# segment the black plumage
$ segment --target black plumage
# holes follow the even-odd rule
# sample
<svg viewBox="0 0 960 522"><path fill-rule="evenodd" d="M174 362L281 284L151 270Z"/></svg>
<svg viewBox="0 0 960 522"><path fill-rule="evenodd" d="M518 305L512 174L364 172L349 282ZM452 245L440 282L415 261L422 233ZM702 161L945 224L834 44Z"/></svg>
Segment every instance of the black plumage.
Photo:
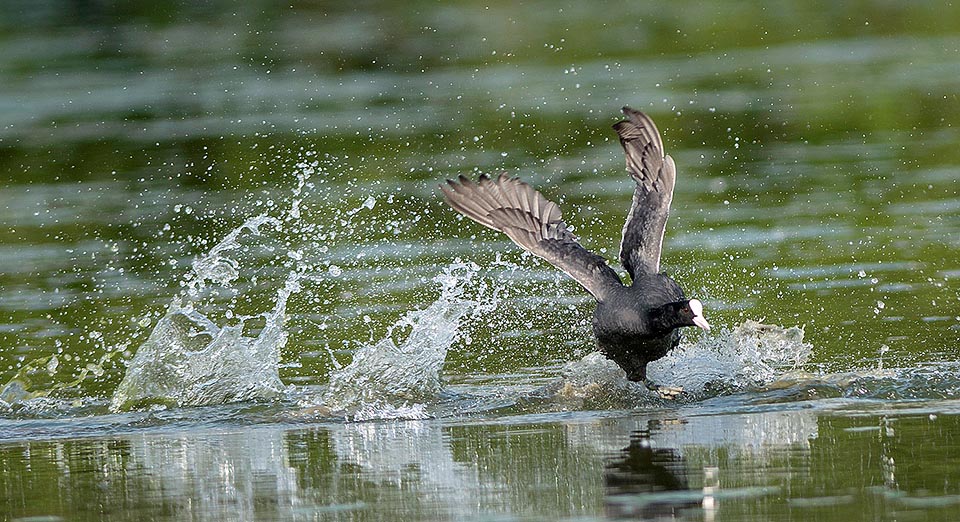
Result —
<svg viewBox="0 0 960 522"><path fill-rule="evenodd" d="M641 112L623 107L627 119L614 125L626 155L627 171L636 183L632 204L622 231L620 261L631 277L632 284L626 287L604 258L583 248L562 220L560 208L526 183L502 173L496 180L483 174L476 183L463 176L440 187L449 205L459 212L481 224L504 233L519 246L561 269L584 287L598 302L593 319L593 328L600 350L625 370L630 380L643 382L653 388L646 376L646 364L664 356L680 342L680 326L698 326L709 331L709 325L703 317L702 305L697 299L687 300L679 284L659 271L662 242L676 177L674 160L664 153L662 139L652 120Z"/></svg>

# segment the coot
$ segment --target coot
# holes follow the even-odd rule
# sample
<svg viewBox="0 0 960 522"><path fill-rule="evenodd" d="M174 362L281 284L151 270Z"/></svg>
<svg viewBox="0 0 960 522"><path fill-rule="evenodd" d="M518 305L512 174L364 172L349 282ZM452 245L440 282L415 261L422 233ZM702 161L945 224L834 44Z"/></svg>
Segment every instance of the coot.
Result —
<svg viewBox="0 0 960 522"><path fill-rule="evenodd" d="M680 327L697 326L709 332L710 327L703 315L703 304L697 299L686 299L680 286L668 276L660 272L661 247L676 177L675 162L664 151L661 137L652 119L639 111L624 106L623 111L627 118L614 126L626 155L627 172L636 182L632 205L623 228L619 257L633 284L626 286L604 258L582 247L563 221L559 207L522 180L503 174L494 179L482 174L476 182L463 176L440 187L448 204L454 209L480 224L502 232L522 248L556 266L582 285L597 301L592 326L600 350L623 369L630 380L644 383L648 388L672 396L678 389L658 387L647 379L647 364L663 357L680 343Z"/></svg>

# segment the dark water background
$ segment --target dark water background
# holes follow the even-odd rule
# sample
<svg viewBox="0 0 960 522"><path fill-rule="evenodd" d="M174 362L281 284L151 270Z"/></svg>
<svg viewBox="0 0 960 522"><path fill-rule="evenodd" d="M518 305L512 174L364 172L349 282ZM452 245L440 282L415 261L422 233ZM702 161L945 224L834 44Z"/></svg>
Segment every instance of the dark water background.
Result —
<svg viewBox="0 0 960 522"><path fill-rule="evenodd" d="M943 2L486 3L58 2L5 3L0 21L0 379L0 519L490 520L672 516L692 520L953 520L960 511L960 130L960 9ZM614 260L631 190L612 126L626 103L653 115L680 170L662 265L705 304L710 323L727 332L749 320L802 328L812 351L801 367L756 386L747 381L676 403L605 399L604 389L584 401L542 398L566 366L592 352L589 298L554 269L522 254L503 237L461 220L441 204L436 185L445 178L503 171L522 176L558 202L585 245ZM220 325L271 309L289 272L307 277L286 307L279 375L291 388L280 400L116 412L108 406L133 356L190 281L190 266L250 217L283 214L284 231L246 237L233 259L245 272L229 289L205 293L206 314ZM435 277L456 260L476 263L494 309L463 319L443 364L444 390L418 402L429 419L347 422L336 416L298 414L358 350L386 337L405 313L439 302ZM246 334L267 329L262 317L241 321ZM697 357L678 363L693 373Z"/></svg>

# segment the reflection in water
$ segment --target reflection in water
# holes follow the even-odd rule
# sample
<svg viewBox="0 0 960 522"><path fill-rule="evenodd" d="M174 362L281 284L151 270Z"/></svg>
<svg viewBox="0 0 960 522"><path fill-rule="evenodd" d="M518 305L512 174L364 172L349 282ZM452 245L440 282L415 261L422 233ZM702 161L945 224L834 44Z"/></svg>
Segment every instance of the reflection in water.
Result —
<svg viewBox="0 0 960 522"><path fill-rule="evenodd" d="M465 517L479 505L484 491L477 470L472 462L458 462L453 453L448 435L439 423L424 421L392 421L381 423L352 423L334 427L329 430L330 448L337 463L335 473L341 481L349 481L354 486L342 490L347 496L330 498L324 501L336 504L348 504L359 501L366 505L375 506L380 513L389 513L396 521L416 518L437 519ZM325 497L336 491L314 490L314 494Z"/></svg>
<svg viewBox="0 0 960 522"><path fill-rule="evenodd" d="M608 515L619 518L638 517L643 520L653 520L661 518L676 518L682 510L695 508L701 505L700 498L691 499L691 495L672 495L668 492L689 492L686 464L682 456L674 449L652 447L649 432L641 431L632 435L629 446L621 451L620 458L608 465L605 474L605 483L607 491L606 505Z"/></svg>
<svg viewBox="0 0 960 522"><path fill-rule="evenodd" d="M295 518L330 512L347 519L357 512L400 520L461 519L477 512L517 517L581 517L603 512L605 504L617 513L633 513L637 503L609 501L611 487L626 501L644 482L652 493L686 490L685 458L691 470L718 464L718 447L728 456L724 468L735 468L735 462L756 462L761 469L781 445L775 441L787 432L817 425L810 413L779 413L690 417L681 422L664 422L636 415L583 422L565 423L563 414L508 419L502 424L458 424L434 420L343 423L294 429L280 424L232 428L215 419L214 429L199 431L165 430L154 425L162 418L147 413L136 423L147 432L110 438L17 443L0 448L0 499L8 499L2 511L25 517L61 514L56 505L75 513L96 512L100 505L109 506L117 519L165 518L194 520ZM695 505L702 499L699 489L686 498L645 502L644 513ZM619 464L608 465L606 456L631 441ZM631 437L639 428L648 430L643 438ZM741 478L744 484L756 483L749 473ZM707 436L718 433L727 438L726 442ZM796 422L795 417L810 417L813 422Z"/></svg>
<svg viewBox="0 0 960 522"><path fill-rule="evenodd" d="M181 520L215 519L253 520L276 512L271 506L285 507L297 505L299 501L294 471L289 464L288 451L280 431L264 429L253 429L240 432L214 433L198 437L189 431L172 435L153 434L130 438L125 467L113 470L115 477L139 489L142 493L163 492L159 505L146 502L151 496L143 495L139 509L157 511Z"/></svg>
<svg viewBox="0 0 960 522"><path fill-rule="evenodd" d="M0 452L0 493L6 501L0 504L0 513L16 517L46 517L54 515L71 515L77 519L108 512L114 520L256 520L283 512L299 504L296 476L289 465L282 432L274 429L245 429L241 431L216 431L197 433L193 431L155 432L118 439L88 439L32 442L3 448Z"/></svg>
<svg viewBox="0 0 960 522"><path fill-rule="evenodd" d="M892 509L947 516L960 504L958 448L949 436L960 424L960 415L829 415L808 410L689 416L677 411L638 413L588 419L561 413L501 418L493 422L414 420L295 426L273 423L253 426L229 424L234 410L207 409L202 415L214 417L210 429L195 430L196 422L163 424L161 417L144 414L128 434L0 444L0 513L10 518L39 517L100 518L107 512L112 520L358 520L457 520L480 516L508 519L563 520L606 516L615 518L721 520L816 520L862 519L864 511L878 519ZM12 428L0 423L0 435Z"/></svg>

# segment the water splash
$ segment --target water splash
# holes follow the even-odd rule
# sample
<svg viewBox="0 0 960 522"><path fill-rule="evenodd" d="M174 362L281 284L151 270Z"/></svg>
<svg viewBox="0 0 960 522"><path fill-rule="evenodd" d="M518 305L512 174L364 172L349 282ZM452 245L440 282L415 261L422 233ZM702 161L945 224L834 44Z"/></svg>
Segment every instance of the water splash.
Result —
<svg viewBox="0 0 960 522"><path fill-rule="evenodd" d="M562 378L557 382L547 386L544 392L548 401L557 403L561 408L588 409L605 409L631 407L656 404L657 397L642 385L628 380L625 372L615 363L599 352L592 352L580 360L567 363L563 369Z"/></svg>
<svg viewBox="0 0 960 522"><path fill-rule="evenodd" d="M192 272L187 274L186 278L187 298L193 301L200 299L203 290L207 288L210 283L225 287L234 282L240 275L240 269L239 262L226 253L242 248L240 240L242 234L248 233L257 236L261 235L260 228L266 225L272 225L276 228L280 228L282 224L279 219L266 215L261 215L249 219L228 234L206 254L195 259L192 265Z"/></svg>
<svg viewBox="0 0 960 522"><path fill-rule="evenodd" d="M443 386L440 375L448 350L460 335L458 329L463 319L469 315L477 315L495 308L498 302L496 289L488 296L489 287L483 282L475 283L479 267L475 264L455 261L433 280L440 285L440 296L428 308L408 312L389 328L386 336L378 342L362 346L355 354L349 365L332 373L326 394L323 400L325 408L344 415L351 420L364 420L378 418L428 418L427 404L438 396ZM404 330L410 330L401 343L394 339Z"/></svg>
<svg viewBox="0 0 960 522"><path fill-rule="evenodd" d="M684 399L697 399L770 384L780 376L799 369L807 362L813 347L803 341L803 330L798 327L785 328L749 320L731 330L724 330L714 335L701 337L694 343L684 344L648 366L648 377L660 385L684 388ZM568 363L564 369L562 380L549 388L558 400L568 403L575 401L582 407L624 407L659 403L659 397L640 384L627 380L625 372L599 352L593 352L581 360Z"/></svg>
<svg viewBox="0 0 960 522"><path fill-rule="evenodd" d="M135 356L110 404L114 411L153 405L190 406L292 397L293 388L284 386L279 376L280 353L288 338L283 325L288 297L299 291L302 278L319 281L338 276L341 269L328 259L326 239L352 232L361 213L374 209L377 200L370 195L357 207L339 214L341 219L321 225L302 218L304 190L312 187L306 181L319 165L315 162L297 164L298 181L288 210L277 218L265 214L249 219L193 263L191 272L183 279L184 293L173 300ZM440 373L448 350L457 338L461 318L496 306L496 289L490 304L485 281L477 282L478 265L455 262L434 280L440 287L440 297L426 309L408 312L389 328L386 336L378 342L366 344L357 350L350 365L332 372L321 409L355 420L374 418L427 418L427 404L442 391ZM237 315L232 304L226 306L217 299L227 292L236 301L249 292L236 285L246 267L240 261L248 248L265 247L272 257L289 271L287 281L277 293L270 312L245 316ZM279 254L264 245L274 238L260 238L263 227L275 232L283 246ZM257 335L244 334L248 322L263 319L266 323ZM257 273L248 279L258 286Z"/></svg>
<svg viewBox="0 0 960 522"><path fill-rule="evenodd" d="M778 376L802 368L811 355L812 345L803 341L804 333L801 327L784 327L748 320L731 330L723 330L719 334L700 337L696 343L682 345L662 359L649 364L649 376L656 382L666 385L683 387L686 392L696 393L730 391L762 386L773 382Z"/></svg>
<svg viewBox="0 0 960 522"><path fill-rule="evenodd" d="M205 255L195 260L191 274L187 277L186 292L172 301L146 341L137 351L111 401L111 410L123 410L157 404L181 406L192 406L250 400L276 399L285 389L278 372L281 349L288 339L283 325L288 298L300 289L300 273L291 272L277 294L272 310L258 315L233 317L237 323L219 326L194 307L210 283L226 288L239 277L239 262L226 253L241 248L240 237L245 234L260 235L260 227L267 225L280 226L280 221L267 215L249 219L230 233ZM244 336L245 322L261 317L266 323L256 336Z"/></svg>
<svg viewBox="0 0 960 522"><path fill-rule="evenodd" d="M768 404L834 398L866 399L887 401L948 400L960 399L960 363L953 361L925 363L918 367L880 369L876 368L850 372L815 374L798 370L784 374L758 390L758 394L749 401L754 404Z"/></svg>

